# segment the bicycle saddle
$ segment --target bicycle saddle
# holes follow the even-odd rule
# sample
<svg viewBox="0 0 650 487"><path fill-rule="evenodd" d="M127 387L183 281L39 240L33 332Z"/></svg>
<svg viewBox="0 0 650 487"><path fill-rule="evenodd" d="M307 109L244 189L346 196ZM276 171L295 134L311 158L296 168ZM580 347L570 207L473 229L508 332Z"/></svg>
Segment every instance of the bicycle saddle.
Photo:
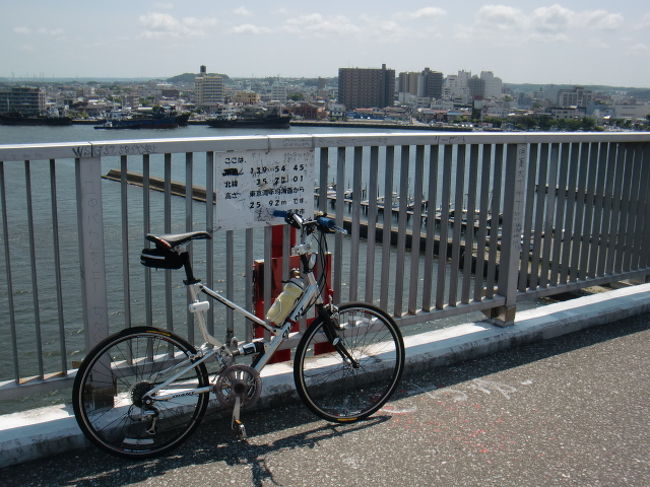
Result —
<svg viewBox="0 0 650 487"><path fill-rule="evenodd" d="M161 235L147 234L146 239L156 244L156 247L161 247L170 249L192 240L205 239L210 239L211 237L209 233L205 231L196 231L177 234L167 234Z"/></svg>

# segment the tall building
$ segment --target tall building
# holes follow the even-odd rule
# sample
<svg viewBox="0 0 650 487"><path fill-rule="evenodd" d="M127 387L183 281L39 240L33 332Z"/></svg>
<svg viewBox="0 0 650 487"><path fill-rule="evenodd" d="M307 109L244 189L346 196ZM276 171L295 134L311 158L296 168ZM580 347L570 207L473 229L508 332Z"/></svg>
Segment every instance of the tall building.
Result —
<svg viewBox="0 0 650 487"><path fill-rule="evenodd" d="M445 99L454 101L454 103L461 104L466 104L470 103L471 99L468 83L471 76L471 72L459 71L457 75L448 75L443 86L443 93Z"/></svg>
<svg viewBox="0 0 650 487"><path fill-rule="evenodd" d="M288 98L288 91L286 83L282 82L278 80L274 82L271 88L271 101L277 101L281 103L286 103ZM320 79L319 82L320 85Z"/></svg>
<svg viewBox="0 0 650 487"><path fill-rule="evenodd" d="M257 105L260 101L260 95L252 91L248 90L241 90L234 93L232 100L235 104L246 105Z"/></svg>
<svg viewBox="0 0 650 487"><path fill-rule="evenodd" d="M339 68L338 91L339 103L343 104L348 109L376 107L381 108L393 105L395 89L395 71L392 69L387 69L384 63L381 69L365 68Z"/></svg>
<svg viewBox="0 0 650 487"><path fill-rule="evenodd" d="M475 75L468 80L468 85L470 96L472 100L479 100L485 98L485 86L486 84L484 80Z"/></svg>
<svg viewBox="0 0 650 487"><path fill-rule="evenodd" d="M589 90L584 89L584 87L576 87L572 90L566 89L559 90L558 95L558 107L570 107L574 106L579 107L586 107L593 101L593 93Z"/></svg>
<svg viewBox="0 0 650 487"><path fill-rule="evenodd" d="M432 71L427 67L419 74L418 81L418 89L417 96L420 97L440 99L442 95L443 81L443 76L442 72Z"/></svg>
<svg viewBox="0 0 650 487"><path fill-rule="evenodd" d="M497 77L495 77L491 71L482 71L480 77L485 83L485 90L484 94L485 98L497 98L502 95L503 87L503 83L501 79Z"/></svg>
<svg viewBox="0 0 650 487"><path fill-rule="evenodd" d="M8 89L0 91L0 113L17 112L25 116L31 116L38 115L45 111L45 93L41 88L33 87L12 87Z"/></svg>
<svg viewBox="0 0 650 487"><path fill-rule="evenodd" d="M201 73L195 80L195 89L196 103L198 107L210 110L215 109L218 105L223 104L225 100L224 86L223 77L216 75L207 75L205 66L201 66Z"/></svg>
<svg viewBox="0 0 650 487"><path fill-rule="evenodd" d="M421 73L417 72L400 72L398 80L398 93L407 93L412 95L417 96L418 92L418 86L419 78Z"/></svg>

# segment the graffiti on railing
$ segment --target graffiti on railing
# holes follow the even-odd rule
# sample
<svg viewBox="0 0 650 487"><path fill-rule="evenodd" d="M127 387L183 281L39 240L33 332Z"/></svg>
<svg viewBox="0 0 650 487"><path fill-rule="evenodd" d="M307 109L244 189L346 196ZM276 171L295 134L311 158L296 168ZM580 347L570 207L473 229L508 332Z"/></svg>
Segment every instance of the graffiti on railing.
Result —
<svg viewBox="0 0 650 487"><path fill-rule="evenodd" d="M156 145L149 143L136 143L132 144L128 144L86 145L82 145L72 148L72 151L75 157L82 158L109 156L136 155L150 154L156 152Z"/></svg>

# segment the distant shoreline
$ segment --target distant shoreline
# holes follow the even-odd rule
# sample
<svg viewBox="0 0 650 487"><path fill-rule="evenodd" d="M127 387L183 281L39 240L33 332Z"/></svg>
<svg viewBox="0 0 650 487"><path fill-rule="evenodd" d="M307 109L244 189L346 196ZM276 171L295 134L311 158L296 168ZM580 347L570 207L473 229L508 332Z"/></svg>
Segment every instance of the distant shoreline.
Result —
<svg viewBox="0 0 650 487"><path fill-rule="evenodd" d="M429 131L467 131L467 128L450 125L434 126L424 125L404 124L381 121L329 121L307 120L292 120L289 126L304 127L308 126L354 128L372 128ZM71 124L78 125L99 125L105 122L102 120L92 120L74 119ZM197 120L189 120L188 125L208 125L207 121Z"/></svg>
<svg viewBox="0 0 650 487"><path fill-rule="evenodd" d="M458 127L450 125L437 126L421 125L394 123L382 121L326 121L304 120L292 120L290 123L291 126L312 126L333 127L356 128L381 128L407 130L443 131L467 131L467 127Z"/></svg>

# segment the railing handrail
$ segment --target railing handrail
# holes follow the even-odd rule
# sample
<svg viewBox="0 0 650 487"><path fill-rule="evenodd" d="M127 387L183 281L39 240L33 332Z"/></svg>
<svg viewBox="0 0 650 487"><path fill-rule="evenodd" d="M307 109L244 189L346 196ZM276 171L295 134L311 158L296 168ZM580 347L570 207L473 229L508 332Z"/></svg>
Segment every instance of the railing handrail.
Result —
<svg viewBox="0 0 650 487"><path fill-rule="evenodd" d="M188 150L187 144L192 144L192 152L243 150L370 146L429 145L462 144L518 144L537 143L650 142L650 132L499 132L452 132L448 133L432 132L424 132L416 134L390 133L355 133L333 134L236 136L148 139L132 139L108 141L86 141L62 143L49 143L0 145L0 161L41 160L63 158L79 158L172 153L184 152Z"/></svg>
<svg viewBox="0 0 650 487"><path fill-rule="evenodd" d="M131 326L129 277L137 271L128 264L137 254L128 240L153 225L171 227L172 165L185 165L185 230L192 230L193 163L205 168L206 194L214 193L216 159L228 151L314 149L318 182L317 207L323 211L335 207L336 217L351 227L348 256L344 254L342 237L337 236L333 246L335 256L345 256L350 278L343 291L341 257L333 267L333 287L336 300L366 299L378 301L404 326L480 310L501 322L511 322L518 301L623 279L647 279L650 274L650 194L645 190L650 184L650 132L498 132L363 133L148 139L0 145L0 192L2 196L2 240L8 271L12 265L10 247L17 245L7 218L7 192L13 198L9 204L33 235L36 222L31 204L32 165L43 182L50 178L52 221L57 219L56 183L56 160L74 159L74 187L68 186L67 203L76 204L79 243L66 240L67 251L78 245L82 279L82 309L93 311L84 335L88 347L108 333L103 237L105 190L110 196L108 211L123 211L111 229L122 237L121 246L112 246L112 259L122 262L125 326ZM55 387L54 375L65 376L69 370L64 359L61 369L52 373L41 366L38 375L15 371L13 384L0 384L0 397L18 395L30 386L42 391ZM243 272L246 306L252 303L253 231L246 231ZM142 172L142 213L128 199L139 192L127 187L130 161ZM163 171L163 198L155 198L158 222L152 223L149 197L154 159L156 178ZM120 186L106 186L100 181L108 158L108 166L119 160ZM173 328L171 282L167 274L165 286L165 318L159 325ZM271 295L271 252L265 253L263 295L267 304ZM232 276L234 235L225 231L226 276ZM361 278L360 239L367 240L366 260L373 268L365 283ZM206 244L206 283L211 283L216 244ZM145 320L151 324L151 274L145 274ZM12 275L37 277L35 259ZM20 361L16 338L16 324L10 311L15 365ZM213 228L213 202L206 205L205 228ZM254 234L267 248L272 236L268 228ZM22 246L23 255L36 255L33 237ZM368 183L370 200L361 203L362 185ZM391 203L399 184L398 209ZM135 230L128 225L130 219L143 224ZM234 281L227 280L227 292L233 293ZM380 253L375 247L375 239L385 245ZM59 342L65 342L62 317ZM12 175L7 191L4 171ZM346 190L346 184L354 190L354 202ZM232 332L232 318L226 318L226 328ZM35 318L36 335L40 334L39 318ZM8 292L9 306L13 312L12 292ZM36 377L28 387L25 375ZM24 162L24 182L19 176ZM336 172L336 186L329 185ZM381 189L386 200L379 204ZM368 233L360 238L362 225ZM43 163L49 162L49 177ZM178 226L184 224L176 212ZM36 355L44 355L40 344Z"/></svg>

